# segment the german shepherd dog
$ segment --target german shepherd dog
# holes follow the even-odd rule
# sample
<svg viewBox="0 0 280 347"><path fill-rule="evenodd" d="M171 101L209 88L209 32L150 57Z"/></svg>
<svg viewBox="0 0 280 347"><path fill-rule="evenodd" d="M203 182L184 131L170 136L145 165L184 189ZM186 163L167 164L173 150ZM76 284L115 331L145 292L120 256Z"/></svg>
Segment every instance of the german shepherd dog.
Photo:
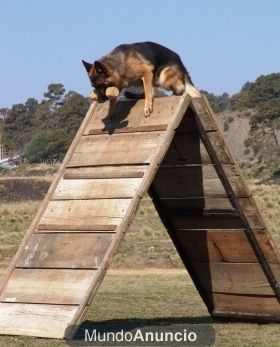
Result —
<svg viewBox="0 0 280 347"><path fill-rule="evenodd" d="M191 79L178 54L167 48L159 44L151 42L139 42L141 43L125 44L117 46L112 52L98 60L94 61L93 64L82 61L89 76L91 84L94 89L93 99L102 102L108 100L108 93L106 93L107 88L112 87L118 91L120 91L131 86L143 86L145 98L144 114L147 118L153 111L153 86L169 89L176 95L180 95L184 93L186 85L193 86ZM117 93L115 97L110 97L110 104L108 117L112 117L116 101Z"/></svg>

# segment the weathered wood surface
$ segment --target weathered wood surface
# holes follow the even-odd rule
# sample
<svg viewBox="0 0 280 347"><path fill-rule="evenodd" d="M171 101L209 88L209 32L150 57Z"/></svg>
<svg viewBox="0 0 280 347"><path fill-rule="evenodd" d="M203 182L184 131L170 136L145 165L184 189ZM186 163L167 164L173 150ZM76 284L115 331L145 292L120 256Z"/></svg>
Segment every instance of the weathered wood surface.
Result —
<svg viewBox="0 0 280 347"><path fill-rule="evenodd" d="M66 179L99 179L128 178L142 178L147 169L147 165L143 165L133 166L134 165L126 166L121 166L115 165L117 166L104 166L90 167L68 168L66 169L63 178Z"/></svg>
<svg viewBox="0 0 280 347"><path fill-rule="evenodd" d="M87 290L96 274L96 270L80 270L58 269L26 269L16 268L1 295L0 300L4 302L57 304L63 304L76 305L80 304Z"/></svg>
<svg viewBox="0 0 280 347"><path fill-rule="evenodd" d="M184 209L190 212L196 212L194 213L201 212L231 212L235 211L229 199L227 198L220 198L215 197L211 198L207 197L202 197L200 198L160 198L160 203L163 209L168 211L168 209Z"/></svg>
<svg viewBox="0 0 280 347"><path fill-rule="evenodd" d="M137 103L136 100L127 101L118 103L116 109L114 116L109 120L107 117L108 109L108 105L98 105L93 118L92 118L84 132L84 136L98 131L104 133L108 132L113 133L120 131L127 131L127 129L131 129L139 127L148 127L168 125L174 116L174 113L180 97L173 97L172 100L169 98L156 98L154 101L154 110L156 110L151 117L144 117L144 100L139 100Z"/></svg>
<svg viewBox="0 0 280 347"><path fill-rule="evenodd" d="M200 279L203 289L208 292L236 294L265 295L275 295L259 263L239 263L217 262L212 262L210 263L193 263L192 266L198 278ZM271 266L278 278L280 278L280 263L273 264L272 262Z"/></svg>
<svg viewBox="0 0 280 347"><path fill-rule="evenodd" d="M146 133L141 132L132 134L128 133L109 135L96 135L84 136L79 143L67 167L103 165L128 164L141 164L150 163L154 156L155 151L161 140L165 132L156 132Z"/></svg>
<svg viewBox="0 0 280 347"><path fill-rule="evenodd" d="M215 316L221 315L225 317L231 317L236 315L240 318L242 317L246 319L246 316L252 316L249 318L255 318L259 317L267 320L280 319L280 306L278 300L273 296L242 295L236 294L214 293L211 295L215 308L212 314Z"/></svg>
<svg viewBox="0 0 280 347"><path fill-rule="evenodd" d="M226 230L222 229L216 229L200 230L197 229L193 230L187 230L177 231L175 234L181 246L184 250L190 262L257 262L257 258L253 250L243 229L230 229ZM269 235L263 234L259 241L259 243L265 255L268 262L280 262L280 259L274 251L273 244L270 243Z"/></svg>
<svg viewBox="0 0 280 347"><path fill-rule="evenodd" d="M51 224L39 224L37 228L34 232L35 233L62 233L67 232L65 233L71 232L75 233L84 232L92 232L96 233L101 232L99 233L108 232L115 232L117 228L117 224L82 224L78 225L62 224L57 224L53 223Z"/></svg>
<svg viewBox="0 0 280 347"><path fill-rule="evenodd" d="M183 211L179 213L176 210L172 212L170 211L168 217L174 228L179 230L198 229L240 229L244 228L244 224L237 213L187 213Z"/></svg>
<svg viewBox="0 0 280 347"><path fill-rule="evenodd" d="M211 165L206 165L204 166L186 166L164 167L160 167L153 181L153 185L161 198L171 198L202 197L227 197L227 194L213 166ZM240 183L239 176L231 177L231 183L237 197L248 197L250 193L249 193L244 185Z"/></svg>
<svg viewBox="0 0 280 347"><path fill-rule="evenodd" d="M0 303L0 333L5 334L20 335L44 337L55 338L65 338L64 333L72 318L79 306L59 305L29 304L15 303Z"/></svg>
<svg viewBox="0 0 280 347"><path fill-rule="evenodd" d="M91 225L119 225L130 203L131 199L101 199L97 200L76 200L54 201L50 201L41 219L40 224L53 225L57 228L57 225L67 226L68 224L72 228L81 227L82 230L84 226L88 227Z"/></svg>
<svg viewBox="0 0 280 347"><path fill-rule="evenodd" d="M104 179L62 179L59 183L55 191L53 196L53 200L86 199L93 199L116 198L132 198L136 192L142 180L141 178L110 179Z"/></svg>
<svg viewBox="0 0 280 347"><path fill-rule="evenodd" d="M108 248L113 240L115 234L87 233L82 234L64 233L56 233L52 234L34 234L27 244L23 252L16 263L16 267L33 268L65 268L98 269L106 253Z"/></svg>

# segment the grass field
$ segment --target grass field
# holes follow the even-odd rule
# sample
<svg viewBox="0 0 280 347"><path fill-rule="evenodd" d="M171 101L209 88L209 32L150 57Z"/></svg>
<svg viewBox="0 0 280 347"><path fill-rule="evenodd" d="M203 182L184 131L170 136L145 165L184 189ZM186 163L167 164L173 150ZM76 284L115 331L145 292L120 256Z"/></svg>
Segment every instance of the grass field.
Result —
<svg viewBox="0 0 280 347"><path fill-rule="evenodd" d="M215 346L222 346L273 347L280 346L280 333L279 324L220 323L212 321L190 278L182 266L181 262L164 229L150 200L146 198L142 203L119 251L116 255L111 269L105 278L93 303L90 307L84 319L91 322L99 322L103 324L117 323L122 324L130 322L143 326L152 324L167 325L171 323L181 323L212 324L216 332L216 339ZM7 190L8 184L2 184L0 179L0 193L2 189L6 194L0 194L0 270L2 272L11 259L35 214L48 181L48 185L52 178L52 171L48 171L46 176L40 174L36 171L29 170L29 176L22 172L16 174L17 179L29 177L38 181L36 186L32 183L26 191L26 196L22 199L22 192L18 197ZM251 187L269 227L275 236L280 237L280 220L279 216L280 198L279 185L271 184L261 184L251 181ZM67 345L62 341L35 338L0 336L0 346L62 346ZM31 191L33 187L42 189L42 193L37 196ZM15 197L9 202L10 193Z"/></svg>

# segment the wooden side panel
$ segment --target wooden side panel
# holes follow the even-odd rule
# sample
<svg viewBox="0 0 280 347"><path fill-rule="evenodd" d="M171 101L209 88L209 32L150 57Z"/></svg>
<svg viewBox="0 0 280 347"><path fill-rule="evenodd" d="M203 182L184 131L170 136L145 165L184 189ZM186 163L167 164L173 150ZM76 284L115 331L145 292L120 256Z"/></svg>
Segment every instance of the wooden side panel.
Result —
<svg viewBox="0 0 280 347"><path fill-rule="evenodd" d="M174 228L179 230L198 229L243 229L244 225L242 221L236 213L200 213L194 214L181 212L181 213L176 215L176 213L170 214L169 218Z"/></svg>
<svg viewBox="0 0 280 347"><path fill-rule="evenodd" d="M162 165L191 165L212 164L211 160L206 150L204 145L201 140L198 132L186 133L178 133L176 132L173 139L171 144L162 162ZM225 164L229 164L226 161Z"/></svg>
<svg viewBox="0 0 280 347"><path fill-rule="evenodd" d="M190 212L208 212L221 211L219 212L225 211L230 212L235 210L232 205L229 199L220 197L219 198L215 197L206 197L206 198L203 197L199 198L161 198L160 203L163 209L177 209L181 210L184 209Z"/></svg>
<svg viewBox="0 0 280 347"><path fill-rule="evenodd" d="M59 183L55 191L53 196L53 200L78 199L82 199L125 198L132 198L136 192L142 180L141 178L126 178L124 179L62 179Z"/></svg>
<svg viewBox="0 0 280 347"><path fill-rule="evenodd" d="M127 209L131 199L102 199L100 200L78 200L56 201L50 201L41 219L40 224L43 225L54 226L54 230L57 226L61 226L63 230L68 230L67 225L72 228L83 227L90 230L90 226L101 225L119 225L119 224Z"/></svg>
<svg viewBox="0 0 280 347"><path fill-rule="evenodd" d="M215 308L213 314L215 316L228 316L228 317L236 315L240 317L246 318L246 316L258 316L264 319L266 318L270 320L274 318L280 320L280 306L278 300L273 296L241 295L235 294L213 293L213 300Z"/></svg>
<svg viewBox="0 0 280 347"><path fill-rule="evenodd" d="M31 268L66 268L97 269L100 265L114 237L114 234L106 234L80 233L76 234L60 233L56 233L52 234L34 234L29 241L23 252L16 263L16 267Z"/></svg>
<svg viewBox="0 0 280 347"><path fill-rule="evenodd" d="M210 292L215 292L237 294L264 295L275 295L259 263L240 263L212 262L210 263L193 263L193 268L201 283L205 291ZM278 274L278 277L280 274L279 263L275 264L270 264Z"/></svg>
<svg viewBox="0 0 280 347"><path fill-rule="evenodd" d="M109 120L107 117L108 109L108 105L97 105L95 113L88 125L83 135L89 134L91 130L101 130L105 132L113 133L119 130L123 129L141 127L147 127L163 125L168 125L174 116L176 107L180 99L180 96L170 98L156 98L154 101L154 108L155 112L149 117L145 117L144 112L144 100L135 100L120 102L117 105L114 117Z"/></svg>
<svg viewBox="0 0 280 347"><path fill-rule="evenodd" d="M184 166L160 167L153 181L153 185L161 198L175 198L198 197L228 197L213 165L205 165L203 166ZM247 197L248 193L244 186L239 182L239 176L231 177L232 185L236 195L239 197Z"/></svg>
<svg viewBox="0 0 280 347"><path fill-rule="evenodd" d="M77 270L55 269L15 269L10 279L5 287L0 299L3 302L37 303L52 304L67 304L71 305L76 304L80 304L84 297L88 288L96 275L96 270Z"/></svg>
<svg viewBox="0 0 280 347"><path fill-rule="evenodd" d="M202 97L204 98L193 98L192 100L192 104L196 106L195 107L197 113L202 123L203 127L205 131L209 131L218 130L218 127L212 110L208 102L206 97Z"/></svg>
<svg viewBox="0 0 280 347"><path fill-rule="evenodd" d="M64 333L67 327L70 323L73 316L76 312L79 306L55 305L33 304L11 303L0 303L0 334L22 335L55 338L64 338Z"/></svg>
<svg viewBox="0 0 280 347"><path fill-rule="evenodd" d="M84 136L79 143L67 167L102 165L129 164L139 164L150 163L154 155L155 151L161 140L165 132L155 132L150 133L114 134L114 136L108 135L100 135Z"/></svg>
<svg viewBox="0 0 280 347"><path fill-rule="evenodd" d="M258 262L257 258L247 238L244 230L242 229L230 230L232 229L224 230L213 230L209 229L207 230L193 230L177 231L175 235L184 251L187 258L192 262L226 262L230 263L243 262ZM272 247L267 234L263 234L259 241L259 243L266 257L267 261L272 262L279 262L280 260Z"/></svg>

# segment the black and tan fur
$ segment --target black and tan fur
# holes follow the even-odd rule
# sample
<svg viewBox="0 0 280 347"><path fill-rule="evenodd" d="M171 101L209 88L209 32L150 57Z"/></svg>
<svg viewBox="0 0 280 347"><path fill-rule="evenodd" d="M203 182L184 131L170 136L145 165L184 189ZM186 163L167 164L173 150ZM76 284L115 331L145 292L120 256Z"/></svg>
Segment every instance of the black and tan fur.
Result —
<svg viewBox="0 0 280 347"><path fill-rule="evenodd" d="M180 95L184 93L186 85L193 85L190 77L178 54L163 46L152 42L140 42L142 43L124 44L117 47L109 54L91 64L84 61L82 61L88 73L91 83L95 90L96 96L98 102L103 102L108 99L105 93L108 87L116 87L120 91L125 88L132 86L144 86L145 101L144 112L147 117L152 113L153 107L153 86L166 88L171 90L176 95ZM110 117L113 112L113 107L110 107ZM110 103L114 104L115 100L110 99Z"/></svg>

